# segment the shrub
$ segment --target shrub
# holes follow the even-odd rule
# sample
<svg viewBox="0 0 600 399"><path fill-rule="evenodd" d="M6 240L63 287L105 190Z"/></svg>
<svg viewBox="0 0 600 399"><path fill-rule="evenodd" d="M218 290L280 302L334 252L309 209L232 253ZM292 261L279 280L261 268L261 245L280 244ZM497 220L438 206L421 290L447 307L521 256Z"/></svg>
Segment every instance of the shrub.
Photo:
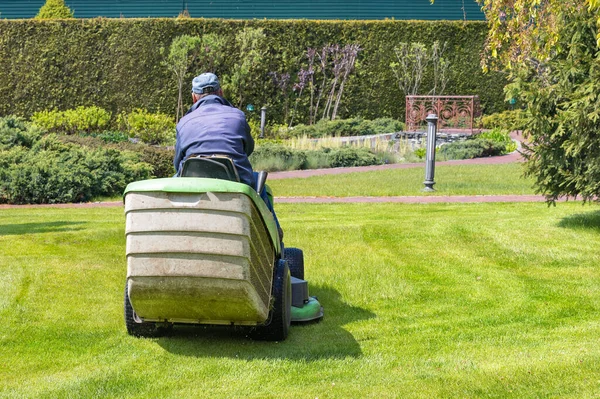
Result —
<svg viewBox="0 0 600 399"><path fill-rule="evenodd" d="M500 143L505 144L506 148L506 153L512 152L517 149L517 144L513 141L508 130L500 129L501 128L496 128L489 131L483 132L476 135L476 138L490 140L496 143Z"/></svg>
<svg viewBox="0 0 600 399"><path fill-rule="evenodd" d="M444 145L440 147L438 153L441 159L452 160L469 159L501 155L506 153L506 144L502 143L498 143L491 140L483 139L470 139L468 140L455 142Z"/></svg>
<svg viewBox="0 0 600 399"><path fill-rule="evenodd" d="M356 148L344 147L336 150L332 150L330 154L330 167L334 168L337 167L347 167L366 166L380 164L376 156L367 149L365 148Z"/></svg>
<svg viewBox="0 0 600 399"><path fill-rule="evenodd" d="M106 144L100 137L64 136L60 136L59 140L64 143L70 143L94 149L105 148L112 148L123 152L136 153L139 161L150 165L151 169L152 177L160 178L165 177L172 177L175 173L173 164L174 150L162 147L156 147L140 143L131 143L128 141Z"/></svg>
<svg viewBox="0 0 600 399"><path fill-rule="evenodd" d="M511 110L493 114L487 116L483 116L481 120L482 127L486 129L492 129L496 128L510 131L519 130L525 130L525 125L526 121L524 112L521 110Z"/></svg>
<svg viewBox="0 0 600 399"><path fill-rule="evenodd" d="M327 148L316 150L294 150L278 144L268 143L257 148L250 158L252 165L255 170L265 170L272 171L340 167L366 166L386 163L387 157L379 157L365 148L345 147L334 149Z"/></svg>
<svg viewBox="0 0 600 399"><path fill-rule="evenodd" d="M381 118L373 120L364 120L361 118L352 118L350 119L342 119L330 121L328 120L322 120L313 125L298 125L284 133L285 137L300 137L304 136L312 138L318 138L330 136L337 137L344 137L392 133L404 130L405 124L392 118Z"/></svg>
<svg viewBox="0 0 600 399"><path fill-rule="evenodd" d="M127 114L120 114L119 123L128 133L130 137L139 139L145 143L153 145L172 145L175 141L175 123L170 116L160 113L151 113L141 109L137 109Z"/></svg>
<svg viewBox="0 0 600 399"><path fill-rule="evenodd" d="M73 134L83 132L87 133L102 132L108 125L112 115L107 111L101 108L94 106L89 107L79 106L79 107L65 111L54 110L37 112L31 117L31 121L40 127L52 133L56 133Z"/></svg>
<svg viewBox="0 0 600 399"><path fill-rule="evenodd" d="M70 8L66 6L64 0L46 0L46 2L40 9L38 13L35 17L35 19L69 19L74 17L74 15Z"/></svg>
<svg viewBox="0 0 600 399"><path fill-rule="evenodd" d="M374 134L381 134L401 132L406 130L405 123L392 118L379 118L370 121L373 126Z"/></svg>
<svg viewBox="0 0 600 399"><path fill-rule="evenodd" d="M13 116L9 116L4 118L0 118L0 150L7 150L13 147L20 146L31 148L32 144L40 138L42 133L40 129L26 122L21 118Z"/></svg>
<svg viewBox="0 0 600 399"><path fill-rule="evenodd" d="M250 157L250 160L255 170L279 171L282 170L292 170L303 169L306 161L306 152L302 151L293 150L281 145L270 143L269 143L258 146Z"/></svg>
<svg viewBox="0 0 600 399"><path fill-rule="evenodd" d="M416 156L420 159L424 159L425 158L427 149L425 147L422 147L418 148L413 152L415 156Z"/></svg>
<svg viewBox="0 0 600 399"><path fill-rule="evenodd" d="M0 152L0 163L14 162L2 170L2 179L0 183L0 202L17 204L38 203L60 203L86 201L98 196L113 196L121 193L130 181L150 178L151 165L143 163L132 153L127 153L108 148L89 148L61 142L56 135L50 135L39 140L30 150L25 151L16 147L8 151Z"/></svg>
<svg viewBox="0 0 600 399"><path fill-rule="evenodd" d="M115 143L128 142L129 138L127 134L123 132L119 131L105 131L103 132L92 136L99 138L106 143Z"/></svg>

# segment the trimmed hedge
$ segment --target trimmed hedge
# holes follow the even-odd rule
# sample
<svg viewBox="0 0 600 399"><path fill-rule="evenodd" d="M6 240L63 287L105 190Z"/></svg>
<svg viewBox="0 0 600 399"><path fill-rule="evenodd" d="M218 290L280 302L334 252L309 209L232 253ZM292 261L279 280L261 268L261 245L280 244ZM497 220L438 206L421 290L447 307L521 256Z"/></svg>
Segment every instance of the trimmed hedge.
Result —
<svg viewBox="0 0 600 399"><path fill-rule="evenodd" d="M339 113L341 118L358 117L373 119L384 116L404 120L404 97L389 66L394 59L393 48L399 42L419 41L430 44L437 40L448 43L446 57L451 64L451 78L445 93L460 95L479 94L485 114L502 111L505 107L502 89L506 82L501 74L483 74L480 67L480 52L484 45L487 29L484 22L414 21L393 21L224 20L216 19L114 19L98 18L73 20L0 20L0 115L15 114L28 117L36 112L53 109L63 110L94 105L105 109L116 115L138 108L174 115L177 102L177 90L175 78L163 62L165 58L160 49L168 49L173 38L184 34L200 36L208 32L224 36L228 44L224 63L229 67L215 71L222 76L228 76L239 55L235 48L235 34L245 27L263 28L267 38L268 55L248 86L261 88L248 95L247 101L259 108L264 105L269 106L268 117L271 122L282 123L284 100L270 82L269 71L287 72L294 75L305 62L306 47L321 48L327 44L359 44L361 48L356 69L345 86ZM309 95L305 92L298 106L297 123L307 122ZM423 92L427 92L431 76L425 75ZM186 83L199 71L192 67ZM256 111L249 116L257 119L260 113Z"/></svg>

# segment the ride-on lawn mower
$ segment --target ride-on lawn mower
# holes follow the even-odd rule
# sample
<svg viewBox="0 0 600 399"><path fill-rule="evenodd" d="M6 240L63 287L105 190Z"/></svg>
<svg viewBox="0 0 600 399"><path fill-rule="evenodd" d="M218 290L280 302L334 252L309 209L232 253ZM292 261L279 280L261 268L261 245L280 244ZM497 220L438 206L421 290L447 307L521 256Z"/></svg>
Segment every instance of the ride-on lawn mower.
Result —
<svg viewBox="0 0 600 399"><path fill-rule="evenodd" d="M275 218L259 195L265 186L266 172L260 172L256 189L240 182L235 166L228 157L213 156L209 157L191 157L184 163L180 177L140 181L129 184L125 191L127 276L124 301L125 322L129 335L152 337L163 335L173 324L196 324L248 326L248 335L255 339L279 341L287 337L291 321L299 323L320 320L323 316L323 309L317 299L308 295L308 286L304 278L303 252L298 248L283 248Z"/></svg>

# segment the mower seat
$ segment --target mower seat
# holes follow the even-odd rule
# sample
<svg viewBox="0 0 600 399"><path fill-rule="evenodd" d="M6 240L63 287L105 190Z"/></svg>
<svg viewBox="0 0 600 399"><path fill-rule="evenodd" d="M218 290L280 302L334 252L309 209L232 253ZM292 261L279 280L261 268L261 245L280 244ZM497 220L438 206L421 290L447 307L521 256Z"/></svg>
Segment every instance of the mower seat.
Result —
<svg viewBox="0 0 600 399"><path fill-rule="evenodd" d="M201 156L190 156L184 163L180 175L182 177L188 177L211 178L231 181L236 182L241 182L235 166L233 162L229 157L216 155L210 156Z"/></svg>

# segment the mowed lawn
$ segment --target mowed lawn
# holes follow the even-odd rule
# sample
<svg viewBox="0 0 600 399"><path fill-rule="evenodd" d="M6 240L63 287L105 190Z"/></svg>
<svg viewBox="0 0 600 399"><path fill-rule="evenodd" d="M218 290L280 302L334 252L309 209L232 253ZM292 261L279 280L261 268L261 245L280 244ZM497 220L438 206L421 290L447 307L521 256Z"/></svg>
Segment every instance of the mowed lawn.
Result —
<svg viewBox="0 0 600 399"><path fill-rule="evenodd" d="M335 204L331 205L281 204L277 207L288 245L304 248L311 291L326 307L322 323L293 327L287 342L255 342L230 329L176 328L168 338L138 339L126 335L122 312L126 268L123 208L67 209L37 208L0 210L0 397L17 398L372 398L493 397L497 398L596 397L600 391L600 207L563 202L552 208L542 204Z"/></svg>
<svg viewBox="0 0 600 399"><path fill-rule="evenodd" d="M450 165L436 166L435 173L435 192L429 193L422 193L424 177L425 164L421 167L402 169L393 169L369 172L359 172L335 175L314 176L309 178L272 180L267 181L276 196L282 197L289 196L335 196L339 197L356 196L408 196L431 195L488 195L511 194L533 194L533 179L523 177L523 167L521 163L482 165Z"/></svg>

